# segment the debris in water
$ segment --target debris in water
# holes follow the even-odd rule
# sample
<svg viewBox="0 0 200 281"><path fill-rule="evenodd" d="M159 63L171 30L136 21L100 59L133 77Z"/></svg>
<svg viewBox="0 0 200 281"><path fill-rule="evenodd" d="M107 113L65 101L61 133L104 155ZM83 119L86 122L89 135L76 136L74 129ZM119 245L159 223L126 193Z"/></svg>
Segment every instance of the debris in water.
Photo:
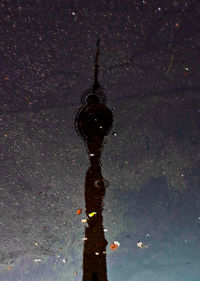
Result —
<svg viewBox="0 0 200 281"><path fill-rule="evenodd" d="M78 215L82 213L82 209L78 209L76 214Z"/></svg>
<svg viewBox="0 0 200 281"><path fill-rule="evenodd" d="M116 241L114 241L110 246L110 248L113 252L115 250L119 247L120 243Z"/></svg>
<svg viewBox="0 0 200 281"><path fill-rule="evenodd" d="M170 71L170 69L171 69L174 57L174 54L171 54L170 59L169 65L167 70L165 74L166 77Z"/></svg>
<svg viewBox="0 0 200 281"><path fill-rule="evenodd" d="M91 212L89 215L89 217L92 217L98 213L94 212Z"/></svg>
<svg viewBox="0 0 200 281"><path fill-rule="evenodd" d="M142 242L138 242L137 245L138 247L143 248L143 243Z"/></svg>
<svg viewBox="0 0 200 281"><path fill-rule="evenodd" d="M113 243L118 246L120 246L120 243L118 241L114 241Z"/></svg>
<svg viewBox="0 0 200 281"><path fill-rule="evenodd" d="M41 262L43 260L39 259L34 259L35 262Z"/></svg>
<svg viewBox="0 0 200 281"><path fill-rule="evenodd" d="M149 246L148 245L144 245L142 242L138 242L137 245L139 248L149 248Z"/></svg>
<svg viewBox="0 0 200 281"><path fill-rule="evenodd" d="M86 223L87 221L87 219L82 219L82 223Z"/></svg>

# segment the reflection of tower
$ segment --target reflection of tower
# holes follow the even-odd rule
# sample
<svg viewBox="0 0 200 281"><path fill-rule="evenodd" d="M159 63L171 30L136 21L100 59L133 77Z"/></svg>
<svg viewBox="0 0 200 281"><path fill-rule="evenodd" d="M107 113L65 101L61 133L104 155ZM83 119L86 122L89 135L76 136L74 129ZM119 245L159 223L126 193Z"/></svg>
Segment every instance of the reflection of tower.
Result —
<svg viewBox="0 0 200 281"><path fill-rule="evenodd" d="M103 218L102 214L103 208L103 199L105 195L106 183L101 173L101 164L100 159L104 141L111 128L113 120L112 112L105 106L105 96L98 82L98 68L99 42L98 38L97 44L97 48L95 60L95 68L94 83L92 88L84 93L82 97L82 103L83 103L76 116L75 124L77 132L84 141L87 148L90 159L90 166L86 174L85 185L85 189L86 213L88 217L88 226L85 230L85 236L87 239L84 244L83 263L83 281L107 281L106 258L106 250L107 242L104 236L103 225ZM92 212L95 212L95 216L89 217Z"/></svg>

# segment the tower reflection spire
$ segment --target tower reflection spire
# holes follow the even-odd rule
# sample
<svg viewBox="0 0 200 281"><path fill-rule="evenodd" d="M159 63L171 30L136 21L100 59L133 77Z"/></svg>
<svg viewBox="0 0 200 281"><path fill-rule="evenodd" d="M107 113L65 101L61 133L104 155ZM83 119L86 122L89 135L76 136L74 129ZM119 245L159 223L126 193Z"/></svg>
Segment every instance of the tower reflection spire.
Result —
<svg viewBox="0 0 200 281"><path fill-rule="evenodd" d="M98 82L98 72L99 64L98 66L99 46L100 41L98 38L96 51L94 73L94 82L92 88L82 94L82 104L76 116L75 125L77 132L84 142L90 159L90 166L86 172L85 183L85 203L88 227L87 225L85 229L85 238L88 239L84 241L83 264L83 281L107 281L106 250L107 242L104 235L103 220L103 200L105 195L107 184L102 175L101 170L101 155L106 136L107 136L112 126L113 118L112 111L106 107L105 100L105 96Z"/></svg>

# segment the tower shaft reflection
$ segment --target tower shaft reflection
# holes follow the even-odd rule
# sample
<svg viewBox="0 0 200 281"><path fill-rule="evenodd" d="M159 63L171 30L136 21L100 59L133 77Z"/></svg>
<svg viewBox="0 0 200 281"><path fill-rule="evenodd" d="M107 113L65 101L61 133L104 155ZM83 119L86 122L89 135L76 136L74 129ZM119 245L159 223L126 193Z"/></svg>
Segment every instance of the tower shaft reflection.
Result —
<svg viewBox="0 0 200 281"><path fill-rule="evenodd" d="M88 226L85 229L85 235L83 259L83 281L107 281L106 254L106 250L107 242L104 235L103 220L103 201L106 189L106 183L101 172L101 162L100 160L105 138L108 134L112 126L113 118L111 110L105 105L105 97L99 86L98 79L98 68L99 42L98 38L97 44L97 48L95 60L95 71L93 88L84 94L82 98L83 103L76 116L75 124L77 132L84 141L90 158L90 166L86 172L85 185L85 201Z"/></svg>

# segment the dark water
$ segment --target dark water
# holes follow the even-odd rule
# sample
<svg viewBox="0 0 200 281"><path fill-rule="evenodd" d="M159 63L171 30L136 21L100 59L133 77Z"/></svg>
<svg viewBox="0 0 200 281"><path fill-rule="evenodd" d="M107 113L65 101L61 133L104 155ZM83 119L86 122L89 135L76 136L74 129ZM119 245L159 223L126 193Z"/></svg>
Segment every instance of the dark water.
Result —
<svg viewBox="0 0 200 281"><path fill-rule="evenodd" d="M169 122L169 136L161 131L159 122L156 128L157 115L151 119L141 118L141 111L145 115L145 102L135 104L125 101L115 105L113 112L113 125L103 146L100 140L89 144L79 137L69 121L76 113L74 109L62 112L56 110L32 115L33 120L37 120L35 130L23 127L26 121L15 115L2 117L8 125L10 136L18 134L14 141L4 140L4 149L7 153L1 165L5 172L3 179L1 191L1 280L85 280L130 280L199 280L199 245L200 211L198 147L186 132L182 131L185 137L177 138L177 127L171 128L170 119L172 115L165 115ZM114 240L121 244L116 251L109 250ZM57 121L56 127L48 121L52 118ZM79 215L75 214L80 207L84 211ZM85 224L81 222L85 217L89 221ZM93 217L88 217L91 212L97 212ZM16 123L21 132L15 131ZM34 134L30 139L29 130ZM195 133L195 122L192 129ZM84 242L84 237L89 239ZM142 247L138 246L141 241Z"/></svg>
<svg viewBox="0 0 200 281"><path fill-rule="evenodd" d="M0 280L5 281L194 281L200 281L200 189L200 150L199 49L199 21L200 7L198 1L165 1L128 1L111 3L100 1L91 5L86 1L83 8L78 7L81 1L52 1L48 3L40 1L23 3L4 1L0 3L0 20L2 60L0 70L0 109ZM91 89L84 91L91 84ZM97 40L99 34L101 41Z"/></svg>

